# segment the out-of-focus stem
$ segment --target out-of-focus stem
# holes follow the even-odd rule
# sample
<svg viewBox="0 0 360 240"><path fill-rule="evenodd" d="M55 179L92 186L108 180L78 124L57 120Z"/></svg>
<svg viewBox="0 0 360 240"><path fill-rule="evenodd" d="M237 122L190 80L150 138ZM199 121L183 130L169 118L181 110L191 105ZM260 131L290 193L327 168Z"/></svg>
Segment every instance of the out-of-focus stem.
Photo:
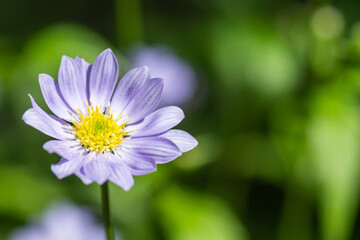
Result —
<svg viewBox="0 0 360 240"><path fill-rule="evenodd" d="M142 40L142 22L141 11L140 0L115 0L116 29L118 40L118 46L124 48L122 47L127 47L132 44L138 42Z"/></svg>

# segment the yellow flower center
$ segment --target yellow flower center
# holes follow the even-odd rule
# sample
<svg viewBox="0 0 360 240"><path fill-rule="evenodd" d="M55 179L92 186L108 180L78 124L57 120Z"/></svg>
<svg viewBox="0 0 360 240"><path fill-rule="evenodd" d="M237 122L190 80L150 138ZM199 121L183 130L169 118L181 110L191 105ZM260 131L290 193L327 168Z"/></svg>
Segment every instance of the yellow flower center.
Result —
<svg viewBox="0 0 360 240"><path fill-rule="evenodd" d="M88 106L88 116L83 116L81 112L77 111L81 120L79 121L73 121L74 127L74 133L76 137L87 150L87 151L104 152L111 152L115 148L123 141L125 140L124 136L128 134L125 130L125 126L129 121L129 120L122 124L118 124L113 117L113 115L108 113L108 108L105 113L100 112L98 106L94 111L94 108Z"/></svg>

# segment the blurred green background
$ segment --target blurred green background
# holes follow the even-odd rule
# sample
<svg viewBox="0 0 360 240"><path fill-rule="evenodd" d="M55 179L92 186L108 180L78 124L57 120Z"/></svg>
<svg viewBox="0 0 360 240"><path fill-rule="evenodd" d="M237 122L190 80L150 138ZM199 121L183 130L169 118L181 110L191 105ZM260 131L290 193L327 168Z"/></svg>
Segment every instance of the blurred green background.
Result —
<svg viewBox="0 0 360 240"><path fill-rule="evenodd" d="M50 170L50 165L58 161L60 157L46 153L41 147L49 138L21 122L21 116L30 105L27 93L32 93L42 108L47 109L41 95L37 77L39 73L47 73L56 78L62 55L81 56L91 63L102 50L110 47L117 54L122 73L130 69L131 48L139 44L167 46L195 70L197 82L195 94L183 107L186 117L179 127L193 134L199 142L198 147L169 164L159 166L156 173L135 178L135 185L128 193L111 183L110 189L112 212L115 224L126 240L156 240L160 239L181 240L205 239L210 240L337 240L360 239L359 191L360 166L360 3L355 0L334 1L312 0L211 0L207 1L195 0L117 0L111 1L77 0L49 1L1 0L0 8L0 239L5 239L14 229L24 225L33 215L43 211L55 200L66 199L90 207L101 217L100 189L96 184L87 186L74 176L59 181Z"/></svg>

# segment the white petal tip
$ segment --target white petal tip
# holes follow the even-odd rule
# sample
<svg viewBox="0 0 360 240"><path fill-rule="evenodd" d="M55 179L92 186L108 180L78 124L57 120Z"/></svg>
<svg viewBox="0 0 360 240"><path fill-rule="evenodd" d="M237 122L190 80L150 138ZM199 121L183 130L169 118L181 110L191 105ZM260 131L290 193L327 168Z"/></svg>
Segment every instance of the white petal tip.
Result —
<svg viewBox="0 0 360 240"><path fill-rule="evenodd" d="M61 173L57 171L57 167L56 164L52 164L51 166L51 170L59 180L64 179L62 178L68 177L66 175L62 174Z"/></svg>
<svg viewBox="0 0 360 240"><path fill-rule="evenodd" d="M107 54L105 55L109 54L114 55L113 51L109 48L105 49L101 54Z"/></svg>
<svg viewBox="0 0 360 240"><path fill-rule="evenodd" d="M141 66L138 68L144 71L149 71L149 67L146 65L142 65L144 66Z"/></svg>
<svg viewBox="0 0 360 240"><path fill-rule="evenodd" d="M132 185L126 186L119 186L123 188L123 190L127 192L128 191L134 186L134 183L130 184Z"/></svg>

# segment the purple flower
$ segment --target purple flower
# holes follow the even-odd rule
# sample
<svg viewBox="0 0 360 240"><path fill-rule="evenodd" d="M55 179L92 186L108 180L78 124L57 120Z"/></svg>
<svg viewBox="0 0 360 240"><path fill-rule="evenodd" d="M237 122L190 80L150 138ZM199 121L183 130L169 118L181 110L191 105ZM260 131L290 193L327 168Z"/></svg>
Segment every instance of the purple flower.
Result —
<svg viewBox="0 0 360 240"><path fill-rule="evenodd" d="M181 130L170 130L184 119L184 113L180 108L173 106L165 107L155 111L160 101L164 83L163 79L155 78L150 78L149 68L145 66L133 69L124 75L116 87L119 72L117 60L112 51L108 48L98 56L92 65L78 57L74 59L63 55L58 76L59 85L51 76L44 74L39 75L40 87L45 101L50 109L56 116L48 114L41 109L29 94L33 106L24 113L23 119L27 124L52 137L58 139L46 142L43 148L50 153L56 153L62 157L59 163L52 165L51 170L60 179L75 173L86 185L96 181L100 185L109 180L126 190L130 189L134 185L133 175L143 175L156 171L156 164L162 164L173 160L196 146L197 142L191 135Z"/></svg>
<svg viewBox="0 0 360 240"><path fill-rule="evenodd" d="M165 82L164 89L160 105L163 106L173 104L178 105L182 105L188 102L193 96L197 85L195 73L189 64L184 61L174 54L169 48L162 46L158 46L156 47L143 47L136 50L134 55L132 58L132 66L135 67L146 65L150 67L152 76L163 78Z"/></svg>
<svg viewBox="0 0 360 240"><path fill-rule="evenodd" d="M11 235L9 239L12 240L82 240L106 240L104 229L101 225L97 225L94 217L89 210L69 204L63 204L54 205L45 213L40 220L33 222L28 226L17 229Z"/></svg>

